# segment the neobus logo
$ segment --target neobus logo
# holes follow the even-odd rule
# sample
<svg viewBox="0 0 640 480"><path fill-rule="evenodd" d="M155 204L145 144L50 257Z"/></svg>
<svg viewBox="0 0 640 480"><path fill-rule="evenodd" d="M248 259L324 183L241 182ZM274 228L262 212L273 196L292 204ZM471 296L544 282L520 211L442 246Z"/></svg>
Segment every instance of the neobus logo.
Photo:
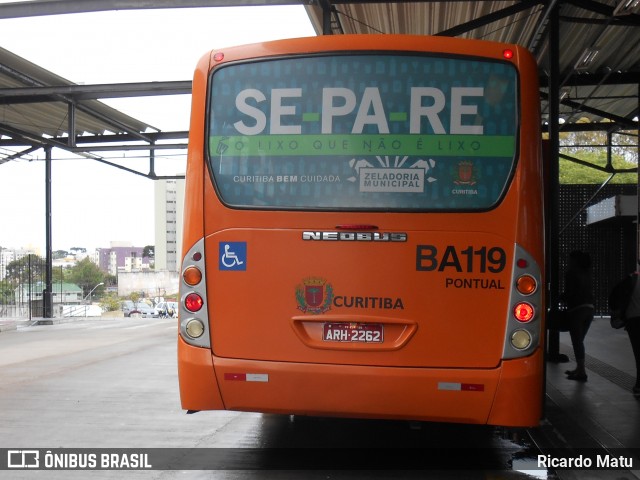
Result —
<svg viewBox="0 0 640 480"><path fill-rule="evenodd" d="M302 234L302 239L306 241L352 241L375 242L406 242L408 237L406 233L398 232L348 232L326 231L304 231Z"/></svg>

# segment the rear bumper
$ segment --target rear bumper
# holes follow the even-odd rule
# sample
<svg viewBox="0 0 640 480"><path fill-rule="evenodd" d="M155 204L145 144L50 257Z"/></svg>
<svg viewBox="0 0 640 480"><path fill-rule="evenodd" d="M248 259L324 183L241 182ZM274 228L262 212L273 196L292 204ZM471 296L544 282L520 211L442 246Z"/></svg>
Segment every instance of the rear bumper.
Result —
<svg viewBox="0 0 640 480"><path fill-rule="evenodd" d="M212 357L208 351L183 344L182 349L200 350L197 354L188 356L190 364L183 363L183 354L179 354L181 392L183 408L196 410L214 409L302 415L397 419L511 426L537 426L541 416L542 390L542 354L538 350L533 356L522 359L505 361L500 368L481 370L437 369L289 363L241 360Z"/></svg>
<svg viewBox="0 0 640 480"><path fill-rule="evenodd" d="M188 344L178 335L178 371L180 395L182 408L186 410L225 410L215 376L210 349L195 347Z"/></svg>

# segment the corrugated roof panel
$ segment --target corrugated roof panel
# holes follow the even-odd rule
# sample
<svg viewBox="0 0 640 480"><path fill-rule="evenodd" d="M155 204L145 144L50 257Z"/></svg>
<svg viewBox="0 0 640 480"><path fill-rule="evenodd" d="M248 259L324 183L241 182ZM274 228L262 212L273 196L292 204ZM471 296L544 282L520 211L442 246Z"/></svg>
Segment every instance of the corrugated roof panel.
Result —
<svg viewBox="0 0 640 480"><path fill-rule="evenodd" d="M3 124L11 129L18 129L38 137L47 136L58 137L68 133L68 119L69 113L68 104L62 97L59 101L28 103L8 103L0 104L0 132ZM132 132L141 133L154 128L149 125L106 105L96 100L80 101L75 113L76 135L85 132L94 135L101 135L108 131L117 134ZM0 47L0 88L18 88L44 86L61 86L74 85L73 83L28 61Z"/></svg>
<svg viewBox="0 0 640 480"><path fill-rule="evenodd" d="M334 8L344 33L402 33L424 35L438 34L462 25L472 29L455 35L461 38L481 39L522 45L532 50L537 59L541 78L546 77L549 71L548 50L548 32L543 21L547 2L501 1L457 1L451 2L425 1L415 2L335 4ZM640 76L640 29L638 25L638 16L618 18L611 15L619 0L600 0L596 2L560 2L560 65L561 85L571 85L576 75L589 73L600 80L610 72L634 72ZM575 115L576 104L561 105L561 114L572 121L585 117L592 121L600 121L608 118L598 114L597 110L625 118L637 110L637 80L629 85L617 85L599 86L581 87L575 96L577 104L584 103L592 110ZM594 61L584 71L573 68L585 49L594 46L600 49ZM317 32L322 32L322 11L316 7L306 7ZM547 102L542 100L542 112L547 110ZM493 20L487 23L475 21L488 18ZM521 7L527 7L517 13L513 11ZM499 19L504 12L510 14ZM334 27L334 33L341 33Z"/></svg>

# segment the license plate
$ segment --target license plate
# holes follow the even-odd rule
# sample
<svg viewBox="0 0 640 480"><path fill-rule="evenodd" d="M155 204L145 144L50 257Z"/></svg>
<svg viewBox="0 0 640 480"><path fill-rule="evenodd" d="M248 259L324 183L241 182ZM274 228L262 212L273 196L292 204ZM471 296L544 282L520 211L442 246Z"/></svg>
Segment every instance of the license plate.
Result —
<svg viewBox="0 0 640 480"><path fill-rule="evenodd" d="M323 341L344 342L369 343L383 343L383 324L355 323L325 323L323 327Z"/></svg>

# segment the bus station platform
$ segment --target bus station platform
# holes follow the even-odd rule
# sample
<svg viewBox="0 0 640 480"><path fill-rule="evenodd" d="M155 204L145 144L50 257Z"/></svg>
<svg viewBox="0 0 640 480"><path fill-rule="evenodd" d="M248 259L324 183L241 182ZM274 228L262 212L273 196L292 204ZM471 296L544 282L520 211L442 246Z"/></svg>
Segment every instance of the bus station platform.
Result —
<svg viewBox="0 0 640 480"><path fill-rule="evenodd" d="M575 363L569 333L560 332L560 353L567 355L570 360L566 363L546 363L546 397L544 417L540 428L528 430L533 439L543 452L551 449L600 451L605 450L615 456L623 455L635 458L634 462L639 468L625 472L616 470L607 472L609 476L602 477L603 472L577 472L572 478L573 472L564 471L559 478L563 480L575 478L581 480L610 478L617 480L640 480L640 398L631 392L635 382L635 361L627 333L624 329L616 330L610 327L608 317L595 317L585 340L587 382L568 380L564 371L575 368ZM19 319L0 319L0 333L25 326L42 324L43 319L34 319L30 322ZM60 321L81 321L85 319L73 317L69 319L48 319L54 324Z"/></svg>
<svg viewBox="0 0 640 480"><path fill-rule="evenodd" d="M608 317L595 317L585 339L587 381L569 380L564 372L576 367L569 333L560 332L560 353L568 356L570 360L566 363L547 363L546 374L546 393L545 418L541 430L546 438L547 448L551 442L555 448L585 449L603 449L617 456L624 454L635 458L634 463L639 469L628 471L633 477L618 474L615 478L640 478L640 396L634 396L632 391L636 378L635 361L627 332L623 329L618 330L611 328Z"/></svg>

